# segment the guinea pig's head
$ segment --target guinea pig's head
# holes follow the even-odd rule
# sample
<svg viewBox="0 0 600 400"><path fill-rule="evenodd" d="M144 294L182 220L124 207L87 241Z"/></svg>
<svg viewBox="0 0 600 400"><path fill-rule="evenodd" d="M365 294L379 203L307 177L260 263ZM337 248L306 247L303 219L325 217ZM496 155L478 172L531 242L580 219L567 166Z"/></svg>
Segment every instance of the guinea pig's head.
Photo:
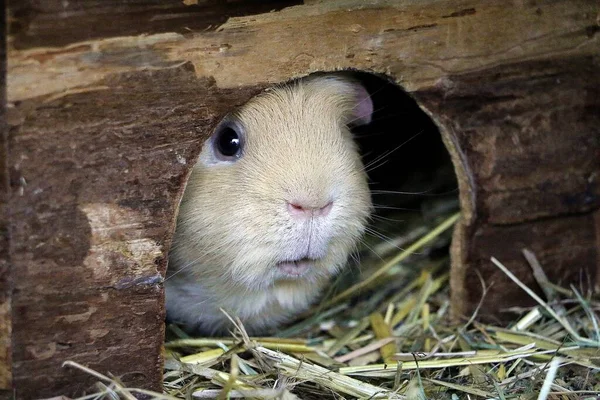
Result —
<svg viewBox="0 0 600 400"><path fill-rule="evenodd" d="M263 290L280 282L288 285L300 282L323 281L343 266L362 235L372 207L366 173L348 125L369 123L373 110L373 104L367 92L360 84L341 78L329 76L302 80L266 91L221 121L205 144L190 179L180 209L178 229L199 266L194 272L204 279L218 279L230 283L232 287Z"/></svg>

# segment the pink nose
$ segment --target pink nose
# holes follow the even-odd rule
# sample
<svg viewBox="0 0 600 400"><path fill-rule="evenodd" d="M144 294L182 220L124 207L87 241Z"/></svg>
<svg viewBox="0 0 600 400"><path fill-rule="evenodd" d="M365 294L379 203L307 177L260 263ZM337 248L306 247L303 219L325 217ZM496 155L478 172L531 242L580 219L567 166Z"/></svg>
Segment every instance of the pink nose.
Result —
<svg viewBox="0 0 600 400"><path fill-rule="evenodd" d="M308 218L316 216L327 216L331 210L334 202L328 202L324 207L315 206L302 202L288 202L287 206L289 211L292 216Z"/></svg>

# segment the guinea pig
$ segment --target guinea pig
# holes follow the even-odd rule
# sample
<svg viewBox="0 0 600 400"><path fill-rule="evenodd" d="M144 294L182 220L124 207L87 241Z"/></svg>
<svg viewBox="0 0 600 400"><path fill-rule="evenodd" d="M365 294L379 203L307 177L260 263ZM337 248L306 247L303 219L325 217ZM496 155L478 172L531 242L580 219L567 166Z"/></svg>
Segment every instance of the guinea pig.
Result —
<svg viewBox="0 0 600 400"><path fill-rule="evenodd" d="M197 163L193 168L181 202L165 281L167 318L192 332L212 335L226 333L231 327L230 320L221 310L238 317L251 335L271 333L315 302L332 277L343 267L360 239L372 210L371 198L366 173L349 126L370 123L374 105L365 88L357 82L335 75L306 78L267 90L224 118L204 144Z"/></svg>

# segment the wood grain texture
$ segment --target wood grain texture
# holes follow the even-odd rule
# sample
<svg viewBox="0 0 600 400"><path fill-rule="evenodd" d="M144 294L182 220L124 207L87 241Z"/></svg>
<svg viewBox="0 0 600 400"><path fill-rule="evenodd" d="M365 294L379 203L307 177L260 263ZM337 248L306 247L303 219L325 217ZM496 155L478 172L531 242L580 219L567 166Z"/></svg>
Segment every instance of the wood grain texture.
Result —
<svg viewBox="0 0 600 400"><path fill-rule="evenodd" d="M37 47L55 47L77 42L113 37L174 32L184 35L215 29L231 17L277 10L295 4L301 4L301 1L283 0L199 0L194 4L187 5L181 0L155 0L133 1L111 0L79 0L75 1L49 0L40 1L30 0L10 1L9 31L14 48L23 49Z"/></svg>
<svg viewBox="0 0 600 400"><path fill-rule="evenodd" d="M0 397L9 396L12 385L11 335L11 295L12 291L10 285L10 264L8 214L9 184L7 155L8 151L6 116L6 74L7 70L6 49L6 35L3 31L0 40ZM0 26L5 27L6 15L6 10L3 4L0 8Z"/></svg>
<svg viewBox="0 0 600 400"><path fill-rule="evenodd" d="M503 317L501 309L529 304L520 289L498 274L488 259L495 256L529 284L532 276L520 253L522 246L532 249L555 282L579 281L582 275L594 279L599 267L600 207L600 120L600 40L597 2L589 0L496 3L471 0L401 2L344 0L292 7L272 13L232 18L216 30L183 33L169 25L144 36L118 36L118 31L93 31L121 17L107 7L101 13L84 1L80 14L90 16L84 26L70 18L62 19L54 38L40 36L53 30L39 22L59 12L50 6L46 14L36 14L27 3L11 15L17 27L9 46L8 100L14 112L9 116L13 271L14 380L22 399L41 393L52 396L60 389L79 394L90 382L58 367L64 359L74 359L106 373L124 374L127 382L157 388L160 376L163 307L161 283L177 205L185 179L204 139L219 117L266 86L317 71L353 68L385 74L405 88L438 125L455 165L460 188L462 215L452 248L452 294L455 315L468 314L479 301L481 291L477 271L493 286L484 304L485 316ZM157 4L148 0L149 10Z"/></svg>

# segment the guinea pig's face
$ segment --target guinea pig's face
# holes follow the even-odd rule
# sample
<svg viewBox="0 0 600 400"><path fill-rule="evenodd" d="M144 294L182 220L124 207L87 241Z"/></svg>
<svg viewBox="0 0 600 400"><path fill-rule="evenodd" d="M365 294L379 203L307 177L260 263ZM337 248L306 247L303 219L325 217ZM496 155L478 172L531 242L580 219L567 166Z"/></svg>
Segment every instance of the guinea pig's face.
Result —
<svg viewBox="0 0 600 400"><path fill-rule="evenodd" d="M253 99L237 112L225 118L205 144L181 205L178 229L193 248L198 260L198 267L193 271L203 279L224 279L234 287L242 286L252 290L271 287L279 282L319 281L329 277L343 266L363 232L372 206L365 172L355 143L347 126L354 119L367 118L359 113L365 108L357 103L357 93L366 93L354 84L338 79L320 78L274 89ZM368 119L373 109L367 94L368 108Z"/></svg>

